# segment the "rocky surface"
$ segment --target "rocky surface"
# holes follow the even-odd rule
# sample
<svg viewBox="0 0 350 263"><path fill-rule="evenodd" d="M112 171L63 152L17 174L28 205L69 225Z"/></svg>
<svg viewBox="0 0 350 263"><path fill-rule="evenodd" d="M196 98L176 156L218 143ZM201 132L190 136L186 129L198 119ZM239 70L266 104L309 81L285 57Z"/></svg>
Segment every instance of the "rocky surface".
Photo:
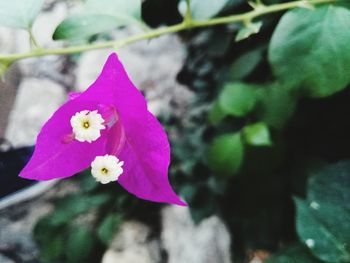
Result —
<svg viewBox="0 0 350 263"><path fill-rule="evenodd" d="M149 263L160 262L161 255L160 254L160 242L156 239L151 237L151 231L149 227L139 222L133 221L128 221L123 223L111 244L110 248L106 252L103 257L102 263L136 263L134 262L143 263Z"/></svg>
<svg viewBox="0 0 350 263"><path fill-rule="evenodd" d="M162 229L160 239L155 239L151 232L150 228L142 223L133 221L125 222L121 227L103 258L102 263L131 263L135 262L142 263L160 262L175 263L228 263L232 262L230 249L231 245L231 239L228 230L223 222L216 216L212 216L204 220L200 224L195 225L190 216L189 209L185 207L169 206L162 209Z"/></svg>
<svg viewBox="0 0 350 263"><path fill-rule="evenodd" d="M189 209L185 207L169 206L162 211L162 231L161 238L164 249L168 252L168 263L176 263L180 262L187 263L230 263L231 261L230 249L231 243L230 236L228 230L222 221L216 216L212 216L204 220L196 226L191 219Z"/></svg>
<svg viewBox="0 0 350 263"><path fill-rule="evenodd" d="M21 81L19 86L17 95L13 109L10 115L10 121L7 127L5 136L11 143L15 147L29 146L34 144L37 135L44 123L60 105L66 99L66 95L64 89L56 83L48 79L26 78Z"/></svg>

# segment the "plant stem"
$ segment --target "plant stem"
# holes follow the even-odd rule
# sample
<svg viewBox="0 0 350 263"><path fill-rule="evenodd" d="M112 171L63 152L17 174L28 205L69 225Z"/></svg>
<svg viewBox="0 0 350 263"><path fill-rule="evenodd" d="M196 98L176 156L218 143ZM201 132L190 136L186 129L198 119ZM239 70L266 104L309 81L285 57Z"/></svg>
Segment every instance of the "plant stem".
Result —
<svg viewBox="0 0 350 263"><path fill-rule="evenodd" d="M191 26L191 24L193 20L191 10L190 4L190 0L186 0L186 11L184 19L184 23L188 26Z"/></svg>
<svg viewBox="0 0 350 263"><path fill-rule="evenodd" d="M223 24L227 24L237 22L250 21L257 17L268 14L303 6L307 3L312 5L342 1L340 0L301 0L296 1L266 6L261 6L251 11L245 13L203 20L193 20L190 11L188 8L186 19L181 23L171 26L150 30L143 33L127 37L119 40L102 42L90 44L80 45L61 48L40 49L36 49L26 53L8 54L0 54L0 62L5 61L11 63L17 60L26 58L50 55L60 55L78 53L97 49L112 48L118 48L143 40L155 38L167 34L174 33L193 28L205 27Z"/></svg>
<svg viewBox="0 0 350 263"><path fill-rule="evenodd" d="M28 31L30 40L31 46L35 48L39 48L39 45L34 35L33 36L32 28L29 28Z"/></svg>

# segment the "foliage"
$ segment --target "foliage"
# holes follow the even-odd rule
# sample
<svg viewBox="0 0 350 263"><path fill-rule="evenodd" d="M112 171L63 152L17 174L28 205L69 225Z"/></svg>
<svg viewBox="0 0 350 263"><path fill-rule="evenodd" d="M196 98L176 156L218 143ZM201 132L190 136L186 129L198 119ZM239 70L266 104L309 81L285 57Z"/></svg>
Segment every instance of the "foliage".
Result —
<svg viewBox="0 0 350 263"><path fill-rule="evenodd" d="M81 190L79 193L69 195L57 200L56 204L56 208L54 212L42 218L37 224L34 230L34 237L41 248L41 261L46 262L97 262L102 257L105 247L109 244L112 239L113 235L118 229L124 219L135 218L148 222L157 222L159 215L158 216L159 205L152 205L139 200L132 196L119 186L115 184L105 187L95 181L89 171L80 174L78 179Z"/></svg>
<svg viewBox="0 0 350 263"><path fill-rule="evenodd" d="M350 81L350 70L348 66L350 62L350 46L348 45L350 38L347 25L350 23L350 13L348 9L338 6L329 5L320 7L315 10L301 9L292 10L283 17L278 25L272 38L269 48L269 60L276 76L285 82L290 83L308 95L314 97L322 97L331 95L340 90L344 89Z"/></svg>
<svg viewBox="0 0 350 263"><path fill-rule="evenodd" d="M77 39L89 37L101 32L109 31L120 26L126 25L131 22L138 23L141 18L141 0L136 0L126 1L120 0L116 1L104 0L88 0L79 12L68 17L58 26L52 38L56 40L63 39Z"/></svg>
<svg viewBox="0 0 350 263"><path fill-rule="evenodd" d="M196 95L186 116L179 117L169 114L160 117L171 135L172 153L171 177L177 191L188 201L193 219L196 223L213 214L221 215L233 235L234 260L246 260L247 252L253 249L265 249L276 253L268 262L350 262L350 217L349 213L350 167L349 115L350 83L350 11L348 3L323 1L322 5L313 6L314 1L292 2L291 9L295 3L304 7L279 13L268 12L268 16L256 19L255 12L263 12L269 5L287 2L282 0L257 1L249 4L241 0L199 1L192 0L190 4L192 16L211 24L214 20L202 20L216 16L228 16L253 9L254 16L244 15L234 23L230 20L215 27L194 28L180 34L187 49L187 56L177 81L188 86ZM147 203L133 198L116 185L106 186L98 185L85 173L80 176L81 191L57 201L56 210L38 222L34 234L42 250L42 258L46 261L88 262L92 258L98 258L124 219L137 217L158 229L160 205ZM56 30L54 39L68 39L79 38L91 43L113 29L130 23L155 25L181 23L181 9L183 14L187 3L171 0L165 16L158 11L165 2L161 0L145 0L140 11L141 1L105 1L87 1L79 13L65 19ZM165 33L176 32L198 24L200 20L190 20L188 24L182 24L156 31L149 31L124 43L155 37ZM30 27L37 12L32 11L23 21L17 15L11 26ZM88 253L72 253L87 247L91 248ZM33 1L32 8L38 10L40 1ZM13 14L11 3L7 8L6 13ZM11 61L0 60L1 65L7 66Z"/></svg>
<svg viewBox="0 0 350 263"><path fill-rule="evenodd" d="M297 216L296 220L297 226L297 231L300 238L310 249L313 254L318 258L327 262L350 262L350 212L349 208L350 200L350 161L344 161L336 164L328 166L322 169L310 178L308 185L308 193L305 201L295 197L295 202L297 209Z"/></svg>
<svg viewBox="0 0 350 263"><path fill-rule="evenodd" d="M45 0L29 0L25 1L17 0L13 0L11 1L0 1L0 24L3 25L18 28L30 29L35 19L39 13Z"/></svg>

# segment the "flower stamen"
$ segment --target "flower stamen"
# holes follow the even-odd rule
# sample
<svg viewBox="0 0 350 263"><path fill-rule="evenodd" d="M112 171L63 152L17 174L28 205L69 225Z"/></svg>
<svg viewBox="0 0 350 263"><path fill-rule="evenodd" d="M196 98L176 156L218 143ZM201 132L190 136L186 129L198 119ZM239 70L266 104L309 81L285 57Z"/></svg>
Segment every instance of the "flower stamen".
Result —
<svg viewBox="0 0 350 263"><path fill-rule="evenodd" d="M91 111L86 110L78 112L73 116L72 115L70 122L73 130L74 138L81 142L88 142L90 143L98 139L101 135L101 131L107 127L104 124L105 120L103 118L101 114L99 114L97 110Z"/></svg>
<svg viewBox="0 0 350 263"><path fill-rule="evenodd" d="M103 183L101 184L106 184L113 181L117 181L120 176L123 172L123 168L124 162L119 160L116 156L107 154L103 156L97 156L91 164L91 171L92 175L96 180L97 181Z"/></svg>

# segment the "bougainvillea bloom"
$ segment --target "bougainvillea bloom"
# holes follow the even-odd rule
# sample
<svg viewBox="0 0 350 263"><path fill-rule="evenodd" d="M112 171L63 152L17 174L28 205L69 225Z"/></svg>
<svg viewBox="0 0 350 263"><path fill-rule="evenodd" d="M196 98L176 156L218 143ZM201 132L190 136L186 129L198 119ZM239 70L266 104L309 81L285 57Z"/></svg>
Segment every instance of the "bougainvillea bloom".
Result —
<svg viewBox="0 0 350 263"><path fill-rule="evenodd" d="M34 153L30 161L20 173L20 177L37 180L47 180L71 176L91 166L93 178L102 183L117 181L128 191L140 198L152 201L186 205L173 191L168 180L168 168L170 161L170 149L167 137L159 122L147 109L146 101L142 95L129 79L116 54L112 54L108 59L99 77L85 92L71 94L69 100L56 111L43 127L38 136Z"/></svg>

